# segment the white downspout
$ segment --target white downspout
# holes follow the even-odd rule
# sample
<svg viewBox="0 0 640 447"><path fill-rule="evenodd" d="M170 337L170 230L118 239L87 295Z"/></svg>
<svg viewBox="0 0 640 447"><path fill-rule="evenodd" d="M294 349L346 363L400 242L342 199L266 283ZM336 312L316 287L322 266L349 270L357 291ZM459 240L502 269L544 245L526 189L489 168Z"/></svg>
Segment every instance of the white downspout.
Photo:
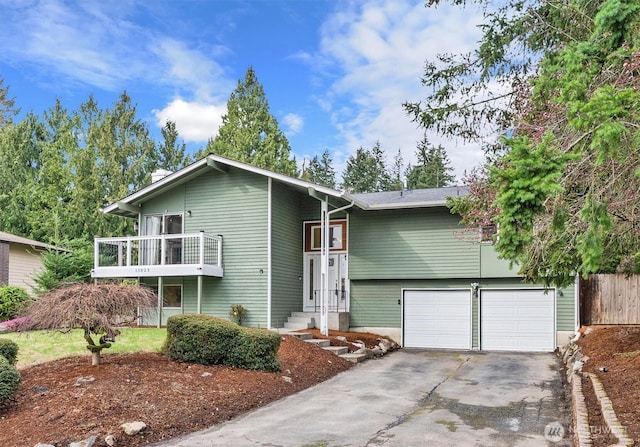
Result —
<svg viewBox="0 0 640 447"><path fill-rule="evenodd" d="M267 219L268 221L267 252L267 328L272 329L272 178L268 176L268 213Z"/></svg>

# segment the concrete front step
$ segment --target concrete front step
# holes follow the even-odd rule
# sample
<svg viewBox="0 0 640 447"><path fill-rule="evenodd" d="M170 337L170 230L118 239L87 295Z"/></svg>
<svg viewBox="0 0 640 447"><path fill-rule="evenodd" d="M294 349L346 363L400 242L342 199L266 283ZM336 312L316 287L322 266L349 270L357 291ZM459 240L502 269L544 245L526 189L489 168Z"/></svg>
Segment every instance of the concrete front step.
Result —
<svg viewBox="0 0 640 447"><path fill-rule="evenodd" d="M326 350L332 352L338 356L349 353L348 352L348 348L343 346L327 346L322 348Z"/></svg>
<svg viewBox="0 0 640 447"><path fill-rule="evenodd" d="M307 322L286 322L284 323L284 327L285 329L296 330L300 330L309 329L314 327L313 323Z"/></svg>
<svg viewBox="0 0 640 447"><path fill-rule="evenodd" d="M304 332L291 332L287 334L298 338L302 340L306 340L315 338L314 337L313 334Z"/></svg>
<svg viewBox="0 0 640 447"><path fill-rule="evenodd" d="M306 339L303 341L310 343L317 345L315 346L324 347L329 347L330 345L330 340L324 339L317 339L314 338L310 339Z"/></svg>
<svg viewBox="0 0 640 447"><path fill-rule="evenodd" d="M367 359L366 353L349 353L348 348L343 346L331 346L329 340L325 339L315 339L311 333L297 332L292 332L287 334L304 340L306 342L314 344L321 347L326 350L332 352L340 357L353 363L359 363Z"/></svg>
<svg viewBox="0 0 640 447"><path fill-rule="evenodd" d="M338 356L353 363L358 363L363 361L367 359L367 358L366 354L360 353L346 353L348 354L343 354Z"/></svg>

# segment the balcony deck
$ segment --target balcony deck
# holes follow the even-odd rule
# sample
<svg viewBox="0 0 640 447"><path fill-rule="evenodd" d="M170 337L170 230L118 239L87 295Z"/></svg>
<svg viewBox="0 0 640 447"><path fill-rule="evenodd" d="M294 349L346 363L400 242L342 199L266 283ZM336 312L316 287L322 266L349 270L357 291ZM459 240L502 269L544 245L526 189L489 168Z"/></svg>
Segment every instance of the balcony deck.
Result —
<svg viewBox="0 0 640 447"><path fill-rule="evenodd" d="M172 234L149 236L133 236L109 238L94 238L94 268L91 273L94 278L156 277L161 276L206 276L223 277L222 258L222 237L209 235L202 232L191 234Z"/></svg>

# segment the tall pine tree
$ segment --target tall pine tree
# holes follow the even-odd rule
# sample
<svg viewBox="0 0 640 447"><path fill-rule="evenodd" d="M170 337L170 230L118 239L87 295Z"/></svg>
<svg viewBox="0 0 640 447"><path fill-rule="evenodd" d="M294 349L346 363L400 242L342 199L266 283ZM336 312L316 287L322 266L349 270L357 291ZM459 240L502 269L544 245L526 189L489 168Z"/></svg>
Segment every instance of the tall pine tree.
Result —
<svg viewBox="0 0 640 447"><path fill-rule="evenodd" d="M291 176L297 176L298 172L295 159L291 157L291 150L288 140L279 127L276 119L270 112L268 102L262 85L258 80L253 68L249 67L243 81L238 81L238 85L231 95L227 103L227 112L222 118L222 124L216 137L208 142L206 151L276 172Z"/></svg>
<svg viewBox="0 0 640 447"><path fill-rule="evenodd" d="M350 156L347 161L345 169L343 173L343 180L342 187L347 190L353 193L378 192L392 190L394 183L387 169L384 154L380 142L376 142L373 148L369 150L361 147L357 149L356 154Z"/></svg>
<svg viewBox="0 0 640 447"><path fill-rule="evenodd" d="M452 184L456 177L452 174L453 170L445 150L441 145L435 146L431 145L425 135L419 143L416 151L417 165L408 167L407 172L407 184L409 188L414 189L443 187Z"/></svg>
<svg viewBox="0 0 640 447"><path fill-rule="evenodd" d="M307 181L332 188L336 188L336 177L335 179L336 172L332 165L333 161L327 149L326 148L321 158L316 155L310 162L309 166L304 170L302 178Z"/></svg>

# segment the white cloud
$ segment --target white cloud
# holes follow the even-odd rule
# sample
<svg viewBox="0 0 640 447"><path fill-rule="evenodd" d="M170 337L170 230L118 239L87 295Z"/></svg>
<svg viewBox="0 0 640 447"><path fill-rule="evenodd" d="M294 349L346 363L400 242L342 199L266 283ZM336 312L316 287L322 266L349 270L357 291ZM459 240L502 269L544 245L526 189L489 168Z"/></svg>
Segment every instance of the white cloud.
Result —
<svg viewBox="0 0 640 447"><path fill-rule="evenodd" d="M180 136L186 142L201 143L206 142L212 137L216 135L222 121L222 115L226 113L226 104L214 105L204 103L183 101L185 100L179 98L172 100L163 110L153 110L157 125L162 128L168 119L176 123L176 128Z"/></svg>
<svg viewBox="0 0 640 447"><path fill-rule="evenodd" d="M389 2L382 0L340 2L340 8L322 26L319 53L322 69L332 80L325 96L317 100L324 110L330 111L332 122L345 141L343 149L347 155L354 152L359 146L370 147L378 140L387 152L389 163L400 148L405 162L415 162L414 154L417 143L422 137L424 131L413 123L402 107L403 102L421 100L427 93L420 83L425 60L432 59L439 53L459 53L473 49L480 35L476 26L481 16L470 11L452 7L425 8L423 0L409 0ZM483 159L478 145L464 146L431 133L427 135L434 144L441 143L446 149L458 177Z"/></svg>
<svg viewBox="0 0 640 447"><path fill-rule="evenodd" d="M304 119L299 115L292 113L288 113L290 114L285 115L283 119L283 125L286 127L284 131L289 137L296 134L303 128L304 124Z"/></svg>

